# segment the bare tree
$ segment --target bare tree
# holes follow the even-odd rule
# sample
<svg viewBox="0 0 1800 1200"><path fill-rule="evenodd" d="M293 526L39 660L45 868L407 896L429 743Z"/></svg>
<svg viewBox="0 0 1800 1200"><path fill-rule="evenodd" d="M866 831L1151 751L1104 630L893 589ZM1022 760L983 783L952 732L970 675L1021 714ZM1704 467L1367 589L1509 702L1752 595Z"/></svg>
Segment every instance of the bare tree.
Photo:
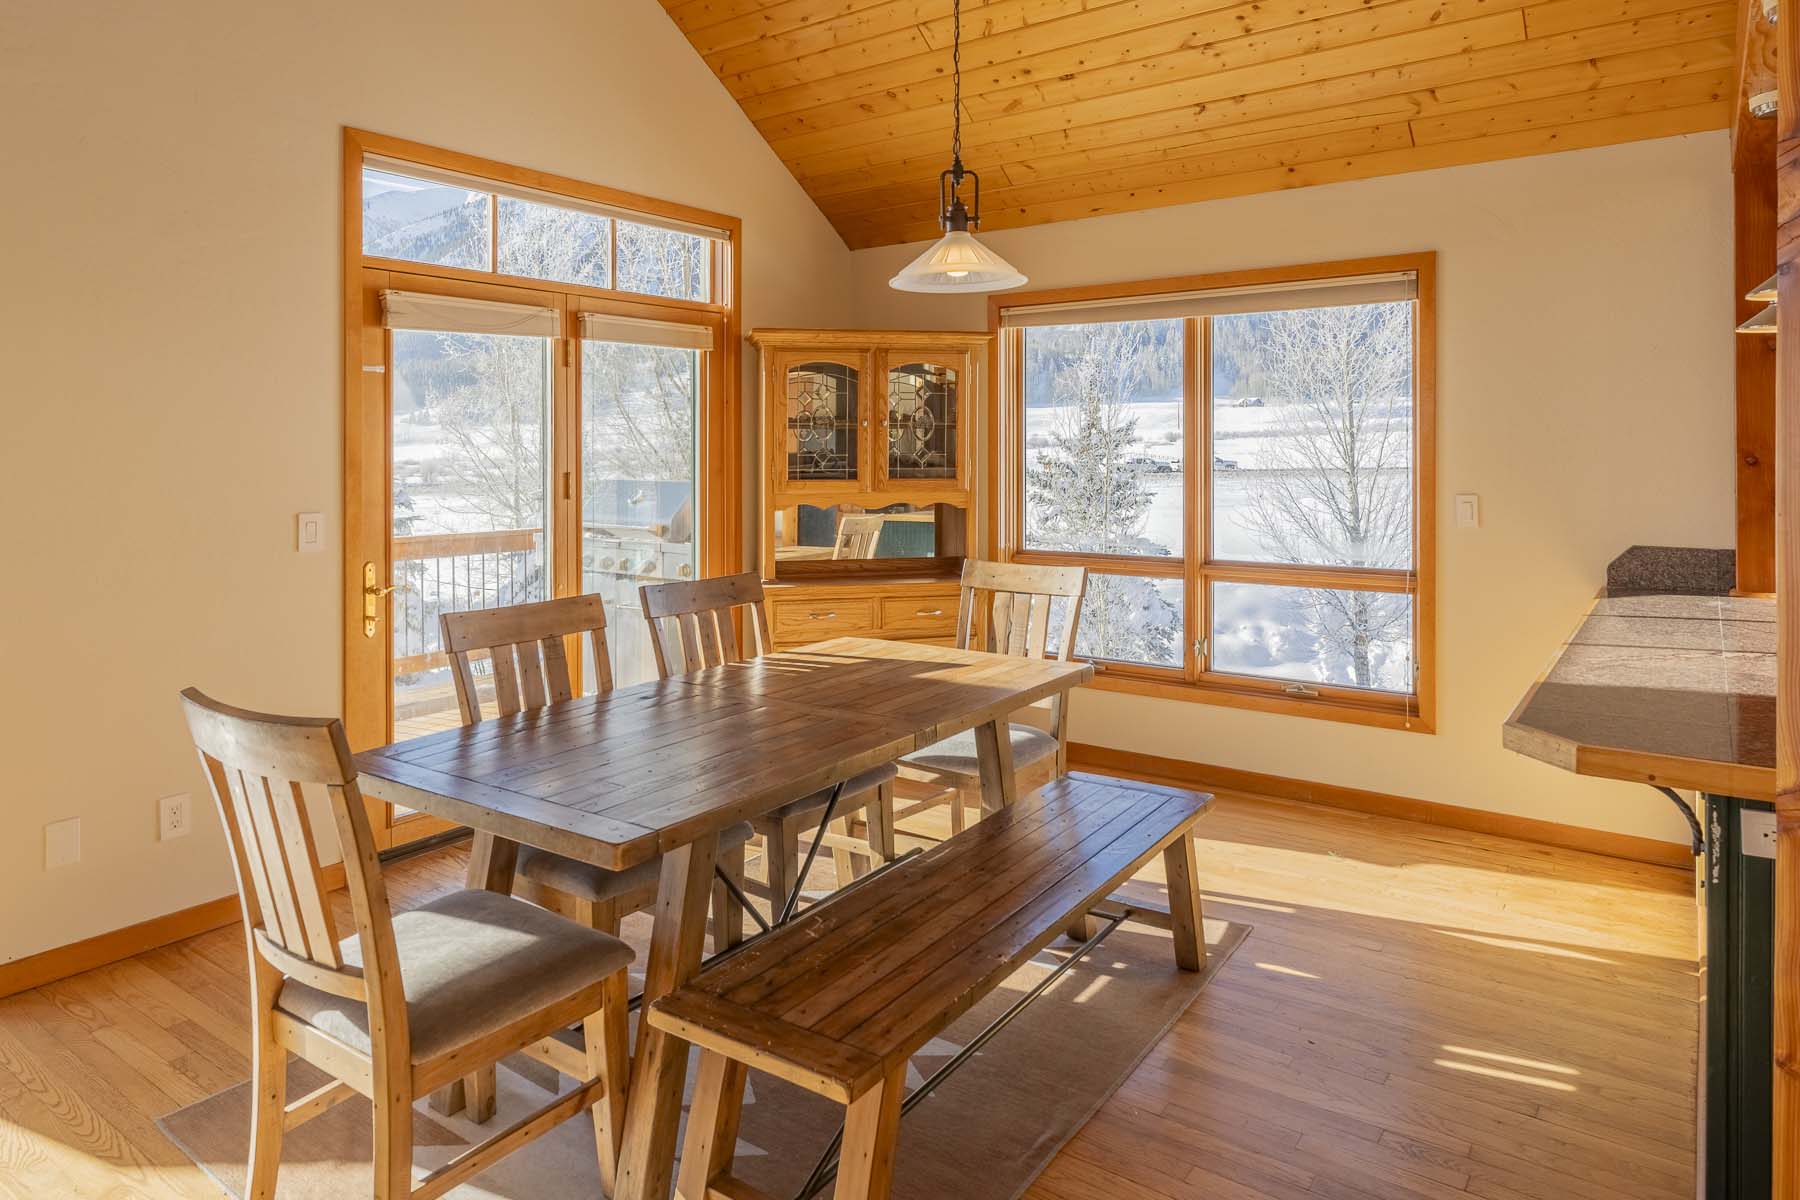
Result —
<svg viewBox="0 0 1800 1200"><path fill-rule="evenodd" d="M583 346L584 440L584 472L591 480L612 479L659 481L693 481L695 441L694 383L695 355L689 350L595 342Z"/></svg>
<svg viewBox="0 0 1800 1200"><path fill-rule="evenodd" d="M1276 562L1404 569L1411 564L1413 495L1411 447L1412 316L1407 304L1378 304L1279 312L1216 320L1213 328L1221 350L1269 396L1268 456L1251 489L1244 524ZM1301 604L1309 634L1348 660L1352 682L1364 688L1375 682L1378 650L1399 641L1410 627L1410 608L1399 596L1341 589L1305 589Z"/></svg>
<svg viewBox="0 0 1800 1200"><path fill-rule="evenodd" d="M491 529L525 529L542 527L547 484L546 463L547 348L543 339L440 334L436 336L441 355L452 361L454 372L433 372L418 397L445 440L445 454L437 465L436 498L439 508L477 527Z"/></svg>

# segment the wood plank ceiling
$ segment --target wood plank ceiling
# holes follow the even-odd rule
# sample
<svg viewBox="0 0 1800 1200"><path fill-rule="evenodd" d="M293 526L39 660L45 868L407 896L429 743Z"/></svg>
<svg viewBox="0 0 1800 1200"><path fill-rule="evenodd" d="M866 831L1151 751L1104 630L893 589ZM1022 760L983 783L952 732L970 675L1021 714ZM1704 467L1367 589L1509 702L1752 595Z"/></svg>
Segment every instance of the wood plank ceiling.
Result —
<svg viewBox="0 0 1800 1200"><path fill-rule="evenodd" d="M1735 24L1734 4L1667 0L965 0L963 15L964 161L983 178L983 229L991 230L1238 195L1723 128L1730 123ZM663 6L848 243L855 248L935 238L937 177L949 158L951 0L662 0Z"/></svg>

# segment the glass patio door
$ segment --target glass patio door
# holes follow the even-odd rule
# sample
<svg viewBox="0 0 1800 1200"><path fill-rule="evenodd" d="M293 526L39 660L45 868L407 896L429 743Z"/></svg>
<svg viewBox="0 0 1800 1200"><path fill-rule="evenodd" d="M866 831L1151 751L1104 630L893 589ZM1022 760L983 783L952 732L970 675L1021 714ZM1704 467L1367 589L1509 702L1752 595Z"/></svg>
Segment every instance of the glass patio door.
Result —
<svg viewBox="0 0 1800 1200"><path fill-rule="evenodd" d="M396 328L391 336L389 606L393 738L400 740L460 724L459 709L440 634L439 615L543 600L552 595L550 469L552 444L552 338ZM486 659L474 663L485 701L492 703Z"/></svg>
<svg viewBox="0 0 1800 1200"><path fill-rule="evenodd" d="M580 591L604 598L614 681L619 686L655 678L655 665L637 591L641 585L699 577L703 504L699 486L698 445L703 389L702 347L711 344L706 330L683 327L651 329L648 322L627 324L595 314L584 314L580 364ZM616 340L627 335L656 339L648 342ZM584 680L584 691L593 691L593 680Z"/></svg>

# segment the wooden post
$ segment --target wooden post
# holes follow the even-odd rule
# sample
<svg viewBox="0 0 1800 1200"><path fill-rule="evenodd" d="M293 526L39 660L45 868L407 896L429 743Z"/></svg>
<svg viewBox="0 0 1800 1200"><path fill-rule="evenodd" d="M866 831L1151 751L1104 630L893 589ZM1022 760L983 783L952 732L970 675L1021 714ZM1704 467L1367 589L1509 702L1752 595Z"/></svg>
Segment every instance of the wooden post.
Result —
<svg viewBox="0 0 1800 1200"><path fill-rule="evenodd" d="M1774 985L1775 995L1772 1200L1800 1200L1800 555L1795 552L1800 533L1800 27L1800 4L1785 0L1776 29L1780 104L1776 130L1778 305L1778 345L1776 427L1776 557L1778 628L1777 732L1777 847Z"/></svg>
<svg viewBox="0 0 1800 1200"><path fill-rule="evenodd" d="M1775 88L1775 37L1761 14L1760 0L1739 0L1736 105L1733 116L1732 149L1734 196L1734 320L1740 323L1759 312L1764 303L1744 300L1744 295L1764 282L1775 270L1775 207L1776 203L1774 122L1749 114L1749 97ZM1775 408L1776 362L1775 338L1761 335L1736 337L1736 587L1742 593L1767 593L1775 590Z"/></svg>

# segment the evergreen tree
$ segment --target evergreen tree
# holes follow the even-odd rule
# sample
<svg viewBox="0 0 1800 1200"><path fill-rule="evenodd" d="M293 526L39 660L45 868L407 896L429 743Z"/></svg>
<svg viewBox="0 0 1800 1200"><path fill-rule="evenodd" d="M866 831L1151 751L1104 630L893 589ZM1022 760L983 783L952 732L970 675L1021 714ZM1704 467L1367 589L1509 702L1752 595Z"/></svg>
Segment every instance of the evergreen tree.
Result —
<svg viewBox="0 0 1800 1200"><path fill-rule="evenodd" d="M1166 555L1171 551L1142 534L1154 495L1131 459L1142 451L1130 405L1169 349L1169 337L1179 338L1179 322L1130 322L1032 330L1029 354L1053 354L1051 394L1060 411L1046 447L1036 455L1026 473L1030 548L1109 554ZM1088 656L1154 663L1180 662L1181 613L1148 578L1091 573L1083 606L1078 650Z"/></svg>

